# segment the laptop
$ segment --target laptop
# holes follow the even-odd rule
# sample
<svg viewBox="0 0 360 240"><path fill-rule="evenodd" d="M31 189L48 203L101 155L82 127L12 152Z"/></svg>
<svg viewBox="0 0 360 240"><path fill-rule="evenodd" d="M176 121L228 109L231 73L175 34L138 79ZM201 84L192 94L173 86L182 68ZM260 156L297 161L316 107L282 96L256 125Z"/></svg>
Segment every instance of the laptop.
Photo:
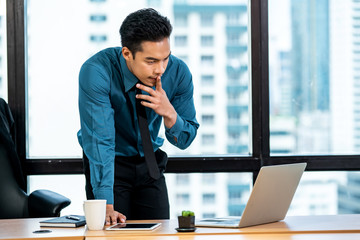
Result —
<svg viewBox="0 0 360 240"><path fill-rule="evenodd" d="M289 164L265 166L261 168L248 201L241 217L211 218L198 220L194 223L198 227L221 227L238 228L252 226L279 221L284 219L289 208L296 190L306 166L306 163L296 163L294 164Z"/></svg>

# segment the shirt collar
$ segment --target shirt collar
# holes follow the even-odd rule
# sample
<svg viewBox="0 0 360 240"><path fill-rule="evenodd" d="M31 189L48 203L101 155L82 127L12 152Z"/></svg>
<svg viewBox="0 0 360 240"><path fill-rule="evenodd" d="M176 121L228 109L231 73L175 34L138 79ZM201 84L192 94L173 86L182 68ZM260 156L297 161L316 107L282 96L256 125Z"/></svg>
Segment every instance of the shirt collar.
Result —
<svg viewBox="0 0 360 240"><path fill-rule="evenodd" d="M125 92L127 92L132 89L139 80L137 78L128 68L126 62L125 58L123 56L121 52L120 55L120 66L123 73L124 80L123 78L123 80L125 88Z"/></svg>

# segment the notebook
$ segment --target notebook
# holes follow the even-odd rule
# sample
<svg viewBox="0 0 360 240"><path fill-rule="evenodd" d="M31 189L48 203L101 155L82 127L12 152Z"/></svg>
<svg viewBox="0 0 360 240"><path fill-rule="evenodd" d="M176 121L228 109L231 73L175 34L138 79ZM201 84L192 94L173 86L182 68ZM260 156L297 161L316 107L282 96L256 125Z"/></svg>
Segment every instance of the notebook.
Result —
<svg viewBox="0 0 360 240"><path fill-rule="evenodd" d="M75 215L68 215L66 216L58 217L42 221L40 221L40 227L78 227L86 225L85 216Z"/></svg>
<svg viewBox="0 0 360 240"><path fill-rule="evenodd" d="M296 190L306 166L306 163L298 163L294 164L289 164L266 166L261 168L248 201L241 217L211 218L198 220L194 223L198 227L226 227L239 228L279 221L284 219L289 208Z"/></svg>

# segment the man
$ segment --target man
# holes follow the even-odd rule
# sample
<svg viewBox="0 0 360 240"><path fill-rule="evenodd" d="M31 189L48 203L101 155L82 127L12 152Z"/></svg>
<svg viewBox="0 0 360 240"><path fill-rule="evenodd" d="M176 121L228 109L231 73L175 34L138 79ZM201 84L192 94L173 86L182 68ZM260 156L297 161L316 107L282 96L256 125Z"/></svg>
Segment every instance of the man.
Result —
<svg viewBox="0 0 360 240"><path fill-rule="evenodd" d="M106 218L106 225L123 222L127 219L169 219L169 205L164 173L167 162L167 154L160 149L164 140L158 136L161 123L163 120L166 138L174 145L181 149L187 148L195 137L199 126L197 122L193 100L193 86L191 74L185 63L171 54L169 38L172 30L169 20L153 9L142 9L127 16L120 29L122 47L109 48L99 52L86 61L81 68L79 76L79 108L81 124L81 129L78 133L79 144L83 147L87 198L107 199ZM150 136L149 142L151 154L144 154L144 148L142 136L139 126L140 121L136 101L140 102L145 108ZM161 176L155 176L148 162L149 157L154 151L156 159L155 168Z"/></svg>

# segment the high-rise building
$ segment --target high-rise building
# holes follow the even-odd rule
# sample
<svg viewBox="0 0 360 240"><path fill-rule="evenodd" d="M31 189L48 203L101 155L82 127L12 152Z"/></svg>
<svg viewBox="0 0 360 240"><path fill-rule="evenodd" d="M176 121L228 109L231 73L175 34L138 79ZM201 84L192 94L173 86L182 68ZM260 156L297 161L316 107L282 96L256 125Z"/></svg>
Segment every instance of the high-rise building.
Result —
<svg viewBox="0 0 360 240"><path fill-rule="evenodd" d="M192 72L195 90L194 95L198 119L201 125L198 137L186 152L193 154L223 154L228 153L245 154L249 153L249 83L248 20L248 14L247 3L240 3L234 0L232 4L210 3L204 4L203 1L191 1L192 4L175 2L173 7L174 21L173 43L172 48L174 54L186 62ZM176 149L166 144L170 154L181 154L181 150Z"/></svg>
<svg viewBox="0 0 360 240"><path fill-rule="evenodd" d="M329 35L329 0L312 1L310 0L301 1L291 0L292 40L292 72L291 76L293 93L292 94L295 110L294 115L298 120L297 151L304 154L329 152L331 148L330 143L330 100L329 96L330 82L330 58L329 60L330 51L329 44L330 40Z"/></svg>
<svg viewBox="0 0 360 240"><path fill-rule="evenodd" d="M192 72L195 90L194 95L198 121L202 125L194 142L186 152L193 154L249 154L249 73L250 69L249 64L248 37L248 9L246 1L227 1L227 3L218 3L199 1L175 1L173 8L174 19L173 23L174 27L172 49L174 54L186 62ZM189 174L173 176L176 180L168 178L168 183L172 182L176 188L169 188L169 196L173 199L171 208L174 217L185 208L196 209L198 217L205 217L231 215L241 215L249 193L250 183L248 174L236 174L236 178L229 174L215 173L217 174ZM165 148L169 154L182 154L182 151L165 144ZM180 179L187 179L188 185L181 186L177 184Z"/></svg>
<svg viewBox="0 0 360 240"><path fill-rule="evenodd" d="M329 64L329 0L320 0L316 1L308 0L301 1L291 0L292 38L292 66L293 96L295 99L297 108L295 112L297 116L303 112L310 112L318 110L325 111L329 111L329 81L330 77Z"/></svg>
<svg viewBox="0 0 360 240"><path fill-rule="evenodd" d="M333 44L333 40L343 38L343 34L334 37L334 27L343 27L345 24L338 24L334 16L344 16L344 12L337 14L338 8L341 12L344 7L337 8L333 5L347 5L333 1L317 1L275 0L270 2L269 39L270 115L270 151L272 155L297 154L303 155L310 154L329 153L332 149L331 143L333 138L331 130L333 115L332 103L337 101L330 101L330 97L334 97L334 92L330 92L334 85L333 80L333 70L340 68L331 67L332 51L339 48L339 43ZM325 174L320 172L312 173L305 172L288 214L337 214L337 189L345 173ZM341 110L336 113L340 121ZM283 13L279 16L275 16L279 11ZM345 141L342 137L336 141Z"/></svg>
<svg viewBox="0 0 360 240"><path fill-rule="evenodd" d="M356 214L360 213L360 174L355 172L349 172L351 173L347 173L347 180L346 184L343 184L339 185L338 190L338 207L339 213L344 214Z"/></svg>

